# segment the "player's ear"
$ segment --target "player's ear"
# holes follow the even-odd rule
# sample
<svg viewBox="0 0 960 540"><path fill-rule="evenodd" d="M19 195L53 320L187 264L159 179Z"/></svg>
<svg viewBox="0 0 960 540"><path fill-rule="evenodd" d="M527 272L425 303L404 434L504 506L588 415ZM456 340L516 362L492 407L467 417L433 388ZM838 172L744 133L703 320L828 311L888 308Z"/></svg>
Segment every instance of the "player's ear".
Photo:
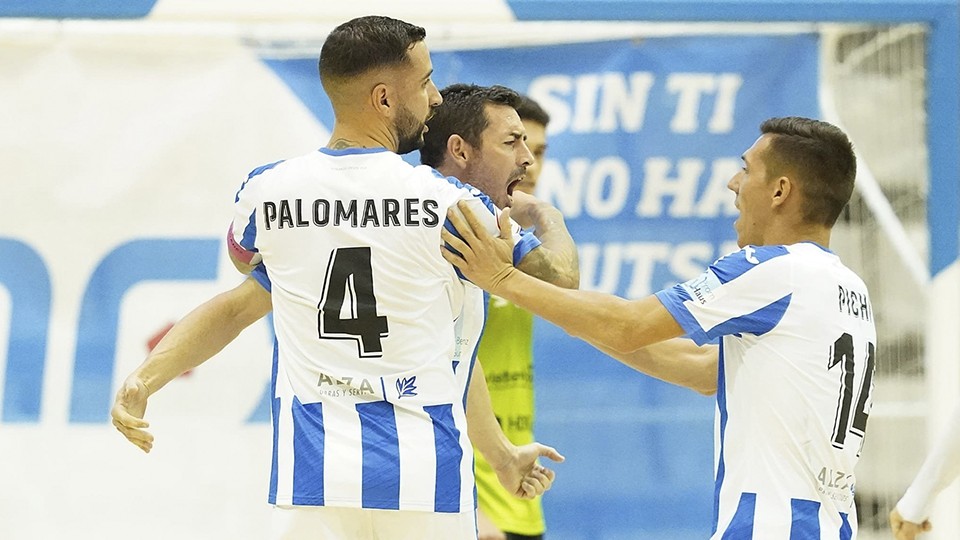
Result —
<svg viewBox="0 0 960 540"><path fill-rule="evenodd" d="M393 108L390 106L393 104L394 98L390 89L385 83L379 83L372 88L370 95L370 100L373 107L382 114L389 117L393 115Z"/></svg>
<svg viewBox="0 0 960 540"><path fill-rule="evenodd" d="M786 203L790 196L793 190L793 183L789 177L785 176L782 176L773 181L772 202L772 206L779 207Z"/></svg>
<svg viewBox="0 0 960 540"><path fill-rule="evenodd" d="M446 147L447 159L461 169L465 168L468 162L471 157L472 149L468 143L458 134L451 134L447 141Z"/></svg>

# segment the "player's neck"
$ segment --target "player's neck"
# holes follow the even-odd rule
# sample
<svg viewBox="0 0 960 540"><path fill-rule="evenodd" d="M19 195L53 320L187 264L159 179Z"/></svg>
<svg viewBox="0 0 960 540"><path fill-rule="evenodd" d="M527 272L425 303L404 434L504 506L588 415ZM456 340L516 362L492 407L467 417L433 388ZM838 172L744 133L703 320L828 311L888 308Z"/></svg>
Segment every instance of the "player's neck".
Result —
<svg viewBox="0 0 960 540"><path fill-rule="evenodd" d="M764 243L767 245L790 245L805 242L812 242L824 248L829 248L832 228L820 224L798 223L781 226L775 226L769 227L764 237Z"/></svg>
<svg viewBox="0 0 960 540"><path fill-rule="evenodd" d="M337 122L326 146L331 149L338 150L353 148L385 148L393 152L397 152L397 144L393 135L385 126L379 128L363 127L356 127L348 123Z"/></svg>

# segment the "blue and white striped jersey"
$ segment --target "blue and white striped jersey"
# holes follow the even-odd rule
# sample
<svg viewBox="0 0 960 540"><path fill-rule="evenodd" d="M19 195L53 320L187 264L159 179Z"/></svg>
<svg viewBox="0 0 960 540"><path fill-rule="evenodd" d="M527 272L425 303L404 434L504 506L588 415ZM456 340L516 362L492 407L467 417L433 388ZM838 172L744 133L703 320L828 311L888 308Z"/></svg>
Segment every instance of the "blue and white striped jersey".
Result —
<svg viewBox="0 0 960 540"><path fill-rule="evenodd" d="M385 149L322 150L254 170L237 195L231 248L260 253L262 262L253 275L271 292L276 336L273 372L273 404L274 447L269 501L274 504L331 506L447 512L471 511L475 506L472 450L466 434L465 391L484 314L482 291L462 280L440 254L440 229L446 225L446 210L460 200L469 200L493 232L498 211L483 193L452 178L444 178L429 167L413 167ZM539 245L539 240L516 229L515 261Z"/></svg>
<svg viewBox="0 0 960 540"><path fill-rule="evenodd" d="M856 537L857 522L854 504L855 468L861 448L871 405L872 376L875 364L876 333L869 296L863 281L831 252L810 242L786 246L748 247L718 260L699 277L656 294L692 339L699 344L721 338L717 400L715 510L715 539L797 540L802 539L850 540Z"/></svg>

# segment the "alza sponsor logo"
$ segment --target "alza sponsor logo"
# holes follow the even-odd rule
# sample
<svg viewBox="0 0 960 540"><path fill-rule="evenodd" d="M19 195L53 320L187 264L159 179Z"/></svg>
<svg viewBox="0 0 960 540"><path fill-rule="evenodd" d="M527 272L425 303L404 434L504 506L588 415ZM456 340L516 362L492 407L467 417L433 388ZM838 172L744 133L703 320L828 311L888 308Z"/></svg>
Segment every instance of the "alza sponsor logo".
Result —
<svg viewBox="0 0 960 540"><path fill-rule="evenodd" d="M346 395L367 395L374 394L374 390L372 385L368 379L364 378L359 379L347 376L336 378L324 373L320 373L317 385L320 390L321 394L333 397L338 397Z"/></svg>

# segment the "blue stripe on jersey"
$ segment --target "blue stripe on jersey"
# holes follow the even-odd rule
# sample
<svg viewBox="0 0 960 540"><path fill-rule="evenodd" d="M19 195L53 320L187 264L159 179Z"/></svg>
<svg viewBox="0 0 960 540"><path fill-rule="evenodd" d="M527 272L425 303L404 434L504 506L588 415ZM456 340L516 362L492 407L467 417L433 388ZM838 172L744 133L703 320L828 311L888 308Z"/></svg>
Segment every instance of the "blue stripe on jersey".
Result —
<svg viewBox="0 0 960 540"><path fill-rule="evenodd" d="M849 522L847 513L840 513L842 520L842 524L839 536L839 540L851 540L853 536L852 528Z"/></svg>
<svg viewBox="0 0 960 540"><path fill-rule="evenodd" d="M719 347L718 360L717 404L720 418L719 423L719 453L715 483L714 506L714 523L712 533L716 533L718 527L719 519L720 494L725 474L724 450L725 428L727 423L728 415L726 404L725 387L724 350L722 340Z"/></svg>
<svg viewBox="0 0 960 540"><path fill-rule="evenodd" d="M302 404L295 395L292 406L293 430L293 448L294 460L292 505L324 506L324 458L325 436L322 403L314 403Z"/></svg>
<svg viewBox="0 0 960 540"><path fill-rule="evenodd" d="M756 497L755 493L745 492L741 494L737 509L730 523L722 535L721 540L737 540L752 539L755 517Z"/></svg>
<svg viewBox="0 0 960 540"><path fill-rule="evenodd" d="M367 403L360 403L355 406L360 418L362 453L362 508L399 509L400 473L399 441L394 406L386 401Z"/></svg>
<svg viewBox="0 0 960 540"><path fill-rule="evenodd" d="M710 268L722 283L726 283L736 278L760 264L769 260L789 253L786 247L781 245L771 246L747 246L739 251L723 256L712 264Z"/></svg>
<svg viewBox="0 0 960 540"><path fill-rule="evenodd" d="M257 230L256 223L256 212L251 212L248 223L244 229L240 242L239 242L241 246L249 251L258 252L256 245Z"/></svg>
<svg viewBox="0 0 960 540"><path fill-rule="evenodd" d="M691 300L689 293L679 284L672 287L656 292L655 295L660 301L690 338L694 340L698 345L702 345L708 341L698 322L683 303Z"/></svg>
<svg viewBox="0 0 960 540"><path fill-rule="evenodd" d="M792 293L772 303L749 314L727 320L703 333L708 338L712 339L720 336L747 333L753 334L758 336L770 331L779 323L788 307L792 298Z"/></svg>
<svg viewBox="0 0 960 540"><path fill-rule="evenodd" d="M533 250L541 245L541 241L534 234L527 231L522 231L520 240L514 245L513 256L513 265L516 266L523 260L523 258Z"/></svg>
<svg viewBox="0 0 960 540"><path fill-rule="evenodd" d="M276 500L278 476L278 460L279 424L278 420L280 411L280 398L276 397L271 397L271 413L273 433L272 460L272 465L270 479L268 500L270 504L276 504ZM274 345L271 380L269 392L271 396L276 396L276 383L278 363L278 342L274 336Z"/></svg>
<svg viewBox="0 0 960 540"><path fill-rule="evenodd" d="M480 331L476 339L474 348L470 360L466 379L466 383L463 394L462 402L465 413L467 409L467 404L470 385L479 349L479 344L482 340L485 330L485 325L488 315L490 296L489 292L483 290L483 318L484 324L481 325ZM455 365L454 371L457 369Z"/></svg>
<svg viewBox="0 0 960 540"><path fill-rule="evenodd" d="M256 280L267 292L272 292L272 283L266 270L265 266L261 263L251 272L250 276Z"/></svg>
<svg viewBox="0 0 960 540"><path fill-rule="evenodd" d="M260 166L252 170L248 175L246 179L238 190L235 196L235 203L239 201L239 197L240 193L251 179L259 175L264 172L273 168L281 163L282 163L286 160L280 160L275 162Z"/></svg>
<svg viewBox="0 0 960 540"><path fill-rule="evenodd" d="M461 483L460 468L463 457L463 452L459 442L460 436L460 430L455 425L452 413L452 404L424 406L424 409L433 421L436 455L435 512L460 513L460 497Z"/></svg>
<svg viewBox="0 0 960 540"><path fill-rule="evenodd" d="M819 501L806 500L791 498L791 509L792 519L789 540L820 540L820 534L819 511L821 505Z"/></svg>
<svg viewBox="0 0 960 540"><path fill-rule="evenodd" d="M669 312L690 338L694 340L698 345L702 345L722 336L746 333L761 335L773 329L781 320L789 306L793 295L789 294L772 303L749 314L729 319L711 329L703 329L683 303L692 299L689 294L680 284L660 291L654 294Z"/></svg>

